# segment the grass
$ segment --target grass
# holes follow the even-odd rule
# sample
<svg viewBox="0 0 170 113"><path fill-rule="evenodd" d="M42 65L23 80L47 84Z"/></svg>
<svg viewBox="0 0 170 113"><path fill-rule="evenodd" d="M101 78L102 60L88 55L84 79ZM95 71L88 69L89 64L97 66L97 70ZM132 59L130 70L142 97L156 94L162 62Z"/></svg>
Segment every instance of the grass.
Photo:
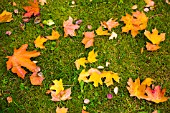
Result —
<svg viewBox="0 0 170 113"><path fill-rule="evenodd" d="M61 34L64 34L62 26L64 20L68 20L69 15L75 19L82 19L83 21L79 30L77 30L77 37L65 38L62 35L58 41L47 41L45 44L46 49L41 50L35 47L33 42L39 35L46 36L51 34L52 27L46 27L43 29L37 24L33 24L34 17L32 17L31 21L25 24L25 31L20 30L19 25L22 21L22 15L24 11L22 7L28 5L27 1L23 2L23 0L15 0L17 7L12 6L10 0L1 0L0 5L0 12L6 10L11 12L15 9L19 9L19 14L13 14L14 20L9 23L1 23L0 26L1 30L0 35L0 69L0 113L54 113L57 106L69 108L69 113L80 113L84 104L83 101L86 98L90 99L90 104L85 105L90 113L149 113L153 112L154 110L158 110L162 113L170 111L169 104L170 106L170 101L157 104L143 100L139 100L134 97L130 97L126 88L128 79L130 76L133 80L139 77L143 81L146 77L150 77L154 79L154 84L159 85L166 89L166 96L170 96L170 76L169 78L170 70L170 36L170 26L169 15L170 7L162 0L154 0L156 5L156 9L145 14L150 18L146 29L150 31L156 27L160 33L166 32L166 40L160 44L161 48L155 52L149 52L145 50L141 55L140 49L145 46L146 41L148 41L141 30L135 39L130 34L122 33L120 28L125 25L120 21L120 26L114 30L118 34L118 38L110 41L107 36L96 36L94 47L87 48L86 50L81 42L83 36L82 32L89 31L86 26L90 23L95 31L100 25L100 21L106 21L111 18L118 18L118 20L127 13L131 14L132 10L131 8L134 4L138 5L140 11L142 11L145 4L143 0L132 0L128 1L122 0L94 0L90 3L89 0L76 0L76 7L71 7L71 0L47 0L48 4L41 7L41 19L44 20L52 19L55 23L55 29ZM14 74L6 69L6 63L7 59L5 57L13 54L13 49L18 48L25 43L29 44L28 50L37 50L41 52L41 56L31 59L38 61L38 66L40 66L45 78L42 86L32 86L29 80L30 73L27 74L25 79L23 80L19 78ZM109 87L105 85L95 88L92 83L86 84L85 82L82 93L77 79L80 72L83 68L77 71L74 62L77 59L85 56L94 48L98 53L98 62L88 65L88 68L92 67L96 67L100 65L105 65L106 60L107 61L111 62L110 66L105 69L118 73L121 78L120 83L114 83L114 85ZM72 99L64 102L51 102L51 96L44 93L48 90L53 80L62 78L65 85L72 85ZM8 104L6 100L7 96L12 96L14 102ZM118 96L113 93L114 86L119 86ZM108 93L112 93L113 95L113 100L108 100L106 96ZM8 30L12 31L11 36L8 36L4 33Z"/></svg>

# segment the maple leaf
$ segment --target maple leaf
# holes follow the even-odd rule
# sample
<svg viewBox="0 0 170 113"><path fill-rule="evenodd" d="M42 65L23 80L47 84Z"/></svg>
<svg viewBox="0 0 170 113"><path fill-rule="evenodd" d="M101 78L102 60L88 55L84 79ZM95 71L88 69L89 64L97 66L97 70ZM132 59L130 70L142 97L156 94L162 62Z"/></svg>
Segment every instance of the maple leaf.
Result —
<svg viewBox="0 0 170 113"><path fill-rule="evenodd" d="M102 26L101 26L96 30L95 30L98 36L99 35L110 35L110 33L108 33L108 30L103 31Z"/></svg>
<svg viewBox="0 0 170 113"><path fill-rule="evenodd" d="M28 12L24 14L24 17L31 17L33 14L34 16L38 15L40 10L37 0L34 0L34 2L29 1L31 2L28 3L32 6L27 6L23 7L25 11L26 10Z"/></svg>
<svg viewBox="0 0 170 113"><path fill-rule="evenodd" d="M89 76L89 72L86 72L84 68L79 75L78 80L80 84L81 81L88 82L87 76L88 77Z"/></svg>
<svg viewBox="0 0 170 113"><path fill-rule="evenodd" d="M113 73L112 71L103 71L101 75L104 79L105 76L106 78L104 82L107 86L107 87L111 85L113 85L113 81L112 78L117 82L119 83L119 80L120 78L117 73Z"/></svg>
<svg viewBox="0 0 170 113"><path fill-rule="evenodd" d="M152 44L148 42L146 42L146 47L148 51L155 51L159 49L160 47L160 46Z"/></svg>
<svg viewBox="0 0 170 113"><path fill-rule="evenodd" d="M56 31L52 30L52 36L46 36L47 39L52 40L57 40L60 36L61 35L57 32L59 31Z"/></svg>
<svg viewBox="0 0 170 113"><path fill-rule="evenodd" d="M56 80L53 81L54 85L53 84L50 88L50 90L55 90L56 91L56 95L60 93L60 91L63 91L64 89L62 81L62 79L58 80L60 81Z"/></svg>
<svg viewBox="0 0 170 113"><path fill-rule="evenodd" d="M154 1L150 0L144 0L147 5L145 6L148 7L154 6Z"/></svg>
<svg viewBox="0 0 170 113"><path fill-rule="evenodd" d="M47 4L47 1L45 0L39 0L39 3L42 5Z"/></svg>
<svg viewBox="0 0 170 113"><path fill-rule="evenodd" d="M37 47L43 49L46 47L42 44L47 41L47 39L39 35L34 42L36 48Z"/></svg>
<svg viewBox="0 0 170 113"><path fill-rule="evenodd" d="M146 100L155 102L156 103L164 102L168 100L168 97L164 97L164 95L166 91L166 89L162 89L162 91L160 86L155 86L155 88L153 90L149 87L147 87L145 91L147 95L147 98L145 98Z"/></svg>
<svg viewBox="0 0 170 113"><path fill-rule="evenodd" d="M88 58L87 59L89 63L92 63L97 61L96 56L97 58L97 52L94 53L94 49L88 53Z"/></svg>
<svg viewBox="0 0 170 113"><path fill-rule="evenodd" d="M152 35L149 31L145 30L144 35L154 44L159 44L160 42L165 40L165 33L160 33L162 34L158 35L158 31L155 27L155 29L152 29Z"/></svg>
<svg viewBox="0 0 170 113"><path fill-rule="evenodd" d="M22 68L21 67L21 66L25 67L31 71L32 72L38 72L39 67L38 66L37 67L35 63L30 60L31 57L36 57L40 55L40 52L34 51L36 50L32 51L28 51L30 52L26 51L26 50L28 46L28 44L26 44L22 45L19 49L14 49L14 53L13 56L7 56L8 60L6 63L7 65L7 70L11 69L12 67L12 71L13 73L17 73L17 75L23 79L24 79L25 75L27 72Z"/></svg>
<svg viewBox="0 0 170 113"><path fill-rule="evenodd" d="M120 24L119 23L115 21L118 19L114 19L114 21L112 18L110 19L106 22L104 21L105 22L101 22L101 25L105 28L107 28L110 32L111 30L111 29L116 27Z"/></svg>
<svg viewBox="0 0 170 113"><path fill-rule="evenodd" d="M83 44L85 44L85 48L89 48L89 47L93 46L94 39L95 35L93 30L92 32L84 32L85 37L84 38L82 41Z"/></svg>
<svg viewBox="0 0 170 113"><path fill-rule="evenodd" d="M81 65L85 68L86 68L85 63L89 63L88 62L85 57L78 59L74 62L76 66L77 70L79 70Z"/></svg>
<svg viewBox="0 0 170 113"><path fill-rule="evenodd" d="M13 21L12 14L11 12L7 12L5 9L0 15L0 23L5 22L10 22L12 19Z"/></svg>
<svg viewBox="0 0 170 113"><path fill-rule="evenodd" d="M76 34L75 30L79 28L81 26L77 25L74 25L73 22L73 18L69 16L69 19L68 20L63 22L64 31L65 33L64 32L64 37L67 37L68 35L72 36L76 36Z"/></svg>
<svg viewBox="0 0 170 113"><path fill-rule="evenodd" d="M57 113L67 113L68 109L69 108L61 107L63 108L59 108L57 105L56 112Z"/></svg>
<svg viewBox="0 0 170 113"><path fill-rule="evenodd" d="M102 86L103 83L101 79L102 78L101 74L96 73L98 72L94 72L90 74L89 82L95 82L92 84L96 87L98 87L99 82Z"/></svg>
<svg viewBox="0 0 170 113"><path fill-rule="evenodd" d="M146 78L140 85L140 80L141 79L137 78L134 83L133 81L130 77L127 83L130 87L127 87L128 90L130 94L130 96L135 96L139 99L145 99L146 97L145 92L146 86L150 86L151 85L151 81L152 81L154 80L150 78Z"/></svg>
<svg viewBox="0 0 170 113"><path fill-rule="evenodd" d="M41 76L37 75L37 72L34 72L30 77L31 84L34 85L42 85L42 80L43 82L44 78L41 74Z"/></svg>

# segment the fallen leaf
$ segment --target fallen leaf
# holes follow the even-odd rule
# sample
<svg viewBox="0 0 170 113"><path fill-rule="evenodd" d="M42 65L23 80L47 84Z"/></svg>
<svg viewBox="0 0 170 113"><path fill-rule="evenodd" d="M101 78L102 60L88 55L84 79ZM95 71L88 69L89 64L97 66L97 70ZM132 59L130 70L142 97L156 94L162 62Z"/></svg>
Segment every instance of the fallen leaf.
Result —
<svg viewBox="0 0 170 113"><path fill-rule="evenodd" d="M42 85L42 80L43 82L44 78L42 75L40 76L37 75L37 72L34 72L30 77L31 84L34 85Z"/></svg>
<svg viewBox="0 0 170 113"><path fill-rule="evenodd" d="M69 108L61 107L63 108L59 108L57 105L56 112L57 113L67 113L68 109Z"/></svg>
<svg viewBox="0 0 170 113"><path fill-rule="evenodd" d="M87 59L89 63L92 63L97 61L96 56L97 58L97 52L94 53L94 49L88 53L88 58Z"/></svg>
<svg viewBox="0 0 170 113"><path fill-rule="evenodd" d="M115 21L118 19L114 19L114 21L112 18L110 19L106 22L104 21L105 22L101 22L101 26L104 26L102 27L109 29L107 30L111 31L111 29L116 27L120 24L119 23Z"/></svg>
<svg viewBox="0 0 170 113"><path fill-rule="evenodd" d="M93 30L92 32L84 32L84 37L82 41L83 44L85 44L85 48L89 48L89 47L93 46L94 39L95 35Z"/></svg>
<svg viewBox="0 0 170 113"><path fill-rule="evenodd" d="M82 110L82 113L90 113L84 110Z"/></svg>
<svg viewBox="0 0 170 113"><path fill-rule="evenodd" d="M117 96L118 91L118 87L116 86L114 89L114 92Z"/></svg>
<svg viewBox="0 0 170 113"><path fill-rule="evenodd" d="M58 80L60 81L56 80L53 81L54 85L53 84L50 88L50 90L55 90L56 94L56 95L60 93L60 91L63 91L64 89L62 81L62 79Z"/></svg>
<svg viewBox="0 0 170 113"><path fill-rule="evenodd" d="M26 23L30 21L30 18L26 17L25 17L21 20L24 20L22 21Z"/></svg>
<svg viewBox="0 0 170 113"><path fill-rule="evenodd" d="M148 42L146 42L146 47L148 51L155 51L161 48L160 47L160 46L152 44Z"/></svg>
<svg viewBox="0 0 170 113"><path fill-rule="evenodd" d="M144 12L149 12L149 8L144 8Z"/></svg>
<svg viewBox="0 0 170 113"><path fill-rule="evenodd" d="M154 1L150 0L144 0L147 5L145 6L148 7L154 6Z"/></svg>
<svg viewBox="0 0 170 113"><path fill-rule="evenodd" d="M90 74L89 82L93 82L93 85L96 87L98 87L99 82L102 86L103 84L103 83L101 79L102 78L101 74L96 73L98 72L94 72Z"/></svg>
<svg viewBox="0 0 170 113"><path fill-rule="evenodd" d="M37 16L34 20L34 24L37 24L41 22L41 20L40 16Z"/></svg>
<svg viewBox="0 0 170 113"><path fill-rule="evenodd" d="M12 19L13 21L12 14L11 12L7 12L5 9L0 15L0 23L6 22L10 22Z"/></svg>
<svg viewBox="0 0 170 113"><path fill-rule="evenodd" d="M155 29L152 29L152 33L151 35L150 31L145 30L144 35L154 44L159 44L160 42L165 40L165 33L160 33L162 34L158 35L158 31L155 27Z"/></svg>
<svg viewBox="0 0 170 113"><path fill-rule="evenodd" d="M110 37L109 36L109 40L113 39L114 37L116 39L117 38L117 34L113 31Z"/></svg>
<svg viewBox="0 0 170 113"><path fill-rule="evenodd" d="M26 73L27 73L21 66L25 67L31 71L32 72L39 72L37 71L39 67L38 66L37 67L35 63L30 60L31 57L36 57L40 55L40 52L34 51L36 50L32 51L26 51L26 50L28 46L28 44L26 44L22 45L19 49L14 49L14 54L12 56L8 56L5 58L8 58L8 61L6 62L7 66L7 70L11 69L12 67L12 71L13 73L17 73L17 75L23 79L24 79Z"/></svg>
<svg viewBox="0 0 170 113"><path fill-rule="evenodd" d="M6 33L9 37L12 33L11 31L6 31Z"/></svg>
<svg viewBox="0 0 170 113"><path fill-rule="evenodd" d="M156 88L152 89L149 87L147 87L145 93L146 91L147 97L145 99L149 101L151 101L157 103L164 102L168 100L168 99L169 98L164 96L166 91L166 89L162 89L162 91L160 86L156 86L154 87Z"/></svg>
<svg viewBox="0 0 170 113"><path fill-rule="evenodd" d="M46 0L39 0L40 5L42 5L47 4Z"/></svg>
<svg viewBox="0 0 170 113"><path fill-rule="evenodd" d="M155 110L151 113L158 113L158 110Z"/></svg>
<svg viewBox="0 0 170 113"><path fill-rule="evenodd" d="M80 66L84 66L82 67L86 68L86 65L84 64L88 63L88 62L85 57L78 59L74 62L78 71L80 68Z"/></svg>
<svg viewBox="0 0 170 113"><path fill-rule="evenodd" d="M108 33L108 30L103 31L102 26L101 26L96 30L95 30L98 36L99 35L110 35L110 33Z"/></svg>
<svg viewBox="0 0 170 113"><path fill-rule="evenodd" d="M170 4L169 0L166 0L166 3L170 5Z"/></svg>
<svg viewBox="0 0 170 113"><path fill-rule="evenodd" d="M76 21L75 24L79 24L78 25L82 23L82 20L80 19Z"/></svg>
<svg viewBox="0 0 170 113"><path fill-rule="evenodd" d="M137 5L133 5L131 9L135 10L135 8L136 10L138 6Z"/></svg>
<svg viewBox="0 0 170 113"><path fill-rule="evenodd" d="M18 9L14 9L14 13L17 14L18 14Z"/></svg>
<svg viewBox="0 0 170 113"><path fill-rule="evenodd" d="M69 16L69 19L68 20L63 22L64 32L64 37L67 37L68 35L72 36L76 36L76 34L75 30L79 28L81 26L77 25L74 25L73 22L73 18Z"/></svg>
<svg viewBox="0 0 170 113"><path fill-rule="evenodd" d="M51 92L52 99L50 100L55 101L59 101L63 100L61 101L70 100L71 99L70 94L71 96L71 88L68 88L68 89L61 91L60 91L57 95L55 91L51 91Z"/></svg>
<svg viewBox="0 0 170 113"><path fill-rule="evenodd" d="M81 81L88 82L87 76L88 77L90 75L88 71L87 73L84 68L79 75L78 80L80 84Z"/></svg>
<svg viewBox="0 0 170 113"><path fill-rule="evenodd" d="M88 70L89 75L90 75L95 72L99 74L101 74L101 73L98 69L94 68L92 68Z"/></svg>
<svg viewBox="0 0 170 113"><path fill-rule="evenodd" d="M43 43L47 41L47 39L39 35L34 42L36 48L37 47L41 49L44 49L46 47L42 44L45 44Z"/></svg>
<svg viewBox="0 0 170 113"><path fill-rule="evenodd" d="M47 39L52 40L57 40L60 36L61 35L57 32L59 31L56 31L52 30L52 36L46 36Z"/></svg>
<svg viewBox="0 0 170 113"><path fill-rule="evenodd" d="M13 6L17 6L16 2L13 2L12 4Z"/></svg>
<svg viewBox="0 0 170 113"><path fill-rule="evenodd" d="M7 98L7 102L10 103L11 103L13 99L11 98L13 97L9 96Z"/></svg>
<svg viewBox="0 0 170 113"><path fill-rule="evenodd" d="M24 15L23 17L31 17L33 14L35 16L39 14L40 10L37 0L34 0L34 2L29 1L31 2L28 3L32 6L26 6L22 8L27 11Z"/></svg>
<svg viewBox="0 0 170 113"><path fill-rule="evenodd" d="M91 25L87 25L87 27L90 31L92 28L92 26Z"/></svg>
<svg viewBox="0 0 170 113"><path fill-rule="evenodd" d="M50 26L54 24L55 24L53 20L51 19L47 20L45 20L44 19L43 24Z"/></svg>

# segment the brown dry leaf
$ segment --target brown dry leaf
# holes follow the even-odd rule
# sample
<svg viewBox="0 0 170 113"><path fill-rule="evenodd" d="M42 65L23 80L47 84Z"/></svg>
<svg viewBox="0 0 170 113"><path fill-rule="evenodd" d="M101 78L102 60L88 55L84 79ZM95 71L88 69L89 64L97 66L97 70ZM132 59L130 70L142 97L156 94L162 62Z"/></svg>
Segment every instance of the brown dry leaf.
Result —
<svg viewBox="0 0 170 113"><path fill-rule="evenodd" d="M60 81L56 80L53 81L54 85L53 84L50 88L50 90L55 90L56 94L56 95L60 93L60 92L64 90L63 83L62 84L62 79L58 80Z"/></svg>
<svg viewBox="0 0 170 113"><path fill-rule="evenodd" d="M37 72L34 72L30 77L31 84L34 85L42 85L42 80L43 82L44 78L42 75L40 76L37 75Z"/></svg>
<svg viewBox="0 0 170 113"><path fill-rule="evenodd" d="M162 89L162 91L160 86L156 86L154 87L156 88L152 89L149 87L147 87L145 93L146 91L147 97L145 99L149 101L151 101L157 103L164 102L168 100L168 99L169 98L164 96L166 91L166 89Z"/></svg>
<svg viewBox="0 0 170 113"><path fill-rule="evenodd" d="M160 46L152 44L148 42L146 42L146 47L148 51L155 51L161 48L160 47Z"/></svg>
<svg viewBox="0 0 170 113"><path fill-rule="evenodd" d="M22 45L19 49L14 49L14 54L11 56L7 56L8 60L6 63L7 65L7 70L11 69L12 67L12 71L13 73L17 73L17 75L23 79L24 79L26 73L27 73L21 66L25 67L31 71L32 72L38 72L39 68L40 67L36 66L36 64L29 59L32 57L36 57L40 55L40 52L34 51L36 50L32 51L28 51L30 52L26 51L26 50L28 46L28 44L26 44Z"/></svg>
<svg viewBox="0 0 170 113"><path fill-rule="evenodd" d="M152 33L151 35L150 31L145 30L144 35L154 44L158 44L163 41L165 40L165 33L160 33L162 34L158 35L158 31L155 27L155 29L152 29Z"/></svg>
<svg viewBox="0 0 170 113"><path fill-rule="evenodd" d="M48 4L47 3L47 1L45 0L39 0L40 5Z"/></svg>
<svg viewBox="0 0 170 113"><path fill-rule="evenodd" d="M7 12L5 9L0 15L0 23L6 22L10 22L12 19L13 21L12 14L11 12Z"/></svg>
<svg viewBox="0 0 170 113"><path fill-rule="evenodd" d="M92 63L97 61L96 56L97 58L97 52L94 53L94 49L88 53L88 58L87 59L89 63Z"/></svg>
<svg viewBox="0 0 170 113"><path fill-rule="evenodd" d="M64 37L67 37L68 35L72 36L76 36L76 34L75 30L79 28L81 26L77 25L74 25L73 22L73 18L69 16L69 19L68 20L63 22L64 32Z"/></svg>
<svg viewBox="0 0 170 113"><path fill-rule="evenodd" d="M102 26L101 26L96 30L94 31L98 34L96 35L110 35L112 34L108 33L108 30L103 31Z"/></svg>
<svg viewBox="0 0 170 113"><path fill-rule="evenodd" d="M88 62L85 57L78 59L74 62L78 71L80 68L80 66L84 66L82 67L86 68L86 65L84 64L88 63Z"/></svg>
<svg viewBox="0 0 170 113"><path fill-rule="evenodd" d="M114 21L111 17L107 22L103 21L102 23L101 21L101 26L104 26L102 27L109 29L107 30L111 31L111 29L116 27L120 24L119 23L115 21L118 19L114 19Z"/></svg>
<svg viewBox="0 0 170 113"><path fill-rule="evenodd" d="M10 103L12 102L12 97L10 96L7 97L7 102Z"/></svg>
<svg viewBox="0 0 170 113"><path fill-rule="evenodd" d="M79 75L78 80L80 84L81 81L88 82L87 76L88 77L90 75L88 71L87 73L84 68Z"/></svg>
<svg viewBox="0 0 170 113"><path fill-rule="evenodd" d="M56 112L57 113L67 113L68 109L69 108L61 107L63 108L59 108L57 105Z"/></svg>
<svg viewBox="0 0 170 113"><path fill-rule="evenodd" d="M84 32L84 37L82 41L83 44L85 44L85 48L89 48L89 47L93 46L94 39L95 35L93 30L92 32Z"/></svg>
<svg viewBox="0 0 170 113"><path fill-rule="evenodd" d="M36 48L37 47L41 49L44 49L46 47L42 44L45 44L43 43L47 41L47 39L39 35L34 42Z"/></svg>
<svg viewBox="0 0 170 113"><path fill-rule="evenodd" d="M59 31L56 31L52 30L52 36L46 36L47 39L52 40L57 40L60 36L61 35L57 32Z"/></svg>
<svg viewBox="0 0 170 113"><path fill-rule="evenodd" d="M71 96L71 88L68 88L68 89L61 91L56 95L56 92L55 91L51 91L51 92L52 99L50 100L55 101L59 101L63 100L61 101L70 100L71 99L70 94Z"/></svg>

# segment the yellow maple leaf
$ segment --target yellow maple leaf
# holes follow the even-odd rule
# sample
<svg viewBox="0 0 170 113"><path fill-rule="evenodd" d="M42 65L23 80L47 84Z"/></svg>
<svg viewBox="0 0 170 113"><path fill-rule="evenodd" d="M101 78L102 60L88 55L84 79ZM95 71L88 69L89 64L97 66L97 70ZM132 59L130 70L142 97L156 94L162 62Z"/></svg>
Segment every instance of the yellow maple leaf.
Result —
<svg viewBox="0 0 170 113"><path fill-rule="evenodd" d="M61 35L57 32L59 31L52 30L52 36L46 36L47 39L52 40L57 40L60 36Z"/></svg>
<svg viewBox="0 0 170 113"><path fill-rule="evenodd" d="M88 62L85 57L78 59L74 62L76 66L76 67L78 71L81 65L85 68L86 68L85 63L89 63Z"/></svg>
<svg viewBox="0 0 170 113"><path fill-rule="evenodd" d="M60 81L56 80L53 81L54 85L53 84L50 88L50 90L55 90L56 91L56 95L59 93L61 93L59 92L64 90L64 89L62 81L62 79L58 80Z"/></svg>
<svg viewBox="0 0 170 113"><path fill-rule="evenodd" d="M67 113L68 109L68 108L63 107L61 108L57 106L56 111L56 113Z"/></svg>
<svg viewBox="0 0 170 113"><path fill-rule="evenodd" d="M97 52L94 53L94 48L93 50L89 52L88 57L87 59L89 63L92 63L97 61L96 56L97 58Z"/></svg>
<svg viewBox="0 0 170 113"><path fill-rule="evenodd" d="M152 29L152 33L151 35L150 31L145 30L144 35L154 44L159 44L160 42L165 40L165 33L160 33L162 34L158 35L158 31L155 27L155 29Z"/></svg>
<svg viewBox="0 0 170 113"><path fill-rule="evenodd" d="M108 33L108 30L103 31L102 26L101 26L96 30L95 30L98 36L99 35L110 35L110 33Z"/></svg>
<svg viewBox="0 0 170 113"><path fill-rule="evenodd" d="M89 74L89 73L84 70L86 69L83 69L79 75L78 79L79 83L83 80L84 82L88 82L87 76L88 78Z"/></svg>
<svg viewBox="0 0 170 113"><path fill-rule="evenodd" d="M0 15L0 23L5 22L10 22L12 19L13 21L12 14L11 12L7 12L5 9Z"/></svg>
<svg viewBox="0 0 170 113"><path fill-rule="evenodd" d="M41 36L38 36L36 40L34 42L35 46L39 48L44 49L46 47L42 44L47 41L47 39Z"/></svg>
<svg viewBox="0 0 170 113"><path fill-rule="evenodd" d="M96 87L98 87L99 82L102 86L103 83L101 79L102 78L101 74L96 73L98 72L94 72L90 74L89 82L95 82L92 84Z"/></svg>
<svg viewBox="0 0 170 113"><path fill-rule="evenodd" d="M117 82L119 83L119 80L120 78L117 73L113 73L112 71L103 71L101 75L104 79L105 76L106 78L104 82L107 86L107 87L111 85L113 85L113 81L112 78Z"/></svg>

